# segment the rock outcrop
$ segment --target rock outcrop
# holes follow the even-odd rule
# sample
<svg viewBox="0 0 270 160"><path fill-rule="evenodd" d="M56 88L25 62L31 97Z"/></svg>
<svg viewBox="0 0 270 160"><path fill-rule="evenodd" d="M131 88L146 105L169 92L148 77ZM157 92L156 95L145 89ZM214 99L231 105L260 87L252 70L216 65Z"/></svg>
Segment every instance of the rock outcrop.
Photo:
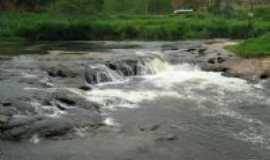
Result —
<svg viewBox="0 0 270 160"><path fill-rule="evenodd" d="M36 94L36 96L32 98L20 98L10 99L6 100L0 104L0 128L1 132L0 134L1 138L12 140L19 140L28 139L35 135L45 138L65 137L67 135L74 134L76 128L88 128L99 127L102 123L102 119L100 114L99 107L97 104L90 102L84 98L70 91L66 90L58 90L51 94Z"/></svg>

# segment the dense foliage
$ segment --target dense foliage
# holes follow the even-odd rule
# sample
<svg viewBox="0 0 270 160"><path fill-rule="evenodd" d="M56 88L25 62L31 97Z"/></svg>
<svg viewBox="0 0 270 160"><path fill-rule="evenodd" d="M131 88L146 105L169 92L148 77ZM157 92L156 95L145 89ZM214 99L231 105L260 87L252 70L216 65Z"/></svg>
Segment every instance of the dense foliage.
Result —
<svg viewBox="0 0 270 160"><path fill-rule="evenodd" d="M17 10L38 11L46 9L53 12L58 12L67 14L132 14L165 14L172 13L172 10L183 8L192 8L196 10L206 10L210 11L214 13L219 13L228 15L232 14L235 10L240 4L255 5L255 3L265 4L270 2L269 0L211 0L133 0L135 1L129 0L0 0L0 10Z"/></svg>
<svg viewBox="0 0 270 160"><path fill-rule="evenodd" d="M268 21L258 19L253 26L248 26L248 21L244 18L236 18L230 19L220 16L207 15L179 16L107 16L103 17L91 16L74 16L56 15L36 13L7 13L0 16L0 29L1 27L0 37L22 37L33 40L116 40L122 40L126 39L135 40L178 40L192 38L246 38L263 34L270 31L270 22Z"/></svg>

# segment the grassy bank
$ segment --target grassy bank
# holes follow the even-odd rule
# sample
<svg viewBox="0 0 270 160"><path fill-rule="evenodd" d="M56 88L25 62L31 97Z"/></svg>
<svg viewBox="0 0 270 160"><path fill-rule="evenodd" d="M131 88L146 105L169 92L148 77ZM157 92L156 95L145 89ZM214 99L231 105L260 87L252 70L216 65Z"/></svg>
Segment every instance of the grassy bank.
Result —
<svg viewBox="0 0 270 160"><path fill-rule="evenodd" d="M228 46L227 48L232 51L238 54L243 57L257 57L270 56L270 33L267 34L262 36L261 37L249 39L237 45L232 46Z"/></svg>
<svg viewBox="0 0 270 160"><path fill-rule="evenodd" d="M229 19L224 17L205 15L181 16L106 16L102 17L92 16L72 16L56 15L45 13L2 13L0 16L0 38L20 37L32 40L179 40L197 38L247 38L251 36L260 35L270 31L270 21L266 21L262 19L258 19L253 27L249 27L246 18L239 18Z"/></svg>

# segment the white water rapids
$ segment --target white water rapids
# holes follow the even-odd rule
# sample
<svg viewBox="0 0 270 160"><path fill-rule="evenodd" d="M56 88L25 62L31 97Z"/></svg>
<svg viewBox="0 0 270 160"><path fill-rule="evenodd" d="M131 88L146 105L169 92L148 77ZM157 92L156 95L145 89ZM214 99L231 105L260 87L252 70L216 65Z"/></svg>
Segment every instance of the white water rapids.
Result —
<svg viewBox="0 0 270 160"><path fill-rule="evenodd" d="M265 105L266 106L270 106L270 102L265 96L262 91L263 87L259 84L252 84L242 79L225 77L220 73L203 71L199 67L189 64L171 65L164 61L157 59L155 59L146 65L154 74L130 77L124 80L98 84L91 91L82 93L77 90L72 91L85 96L89 101L93 101L103 106L104 113L105 112L117 111L118 108L123 108L134 109L142 107L147 107L147 104L164 99L185 100L196 102L196 110L199 110L205 117L226 117L242 124L240 128L230 129L232 128L224 128L231 136L237 139L254 144L264 146L264 148L270 149L270 127L260 120L248 115L245 115L239 112L234 106L241 105L244 103ZM119 125L111 116L105 119L104 123L110 126Z"/></svg>
<svg viewBox="0 0 270 160"><path fill-rule="evenodd" d="M221 73L215 72L207 72L202 70L197 66L186 63L174 65L169 64L159 54L157 58L143 61L142 64L138 64L140 71L140 75L125 77L103 65L99 65L89 66L95 69L99 69L97 73L97 81L102 83L94 84L92 90L87 92L78 89L68 88L67 89L83 97L92 102L96 102L102 107L102 111L104 115L104 124L112 127L121 126L121 122L118 122L117 118L110 115L111 112L117 112L121 109L127 109L136 110L157 103L164 101L174 102L183 101L189 101L195 104L187 107L199 112L202 117L222 119L220 123L230 124L231 126L227 127L219 126L223 130L224 134L241 141L261 146L265 149L270 149L270 126L264 122L260 115L254 115L257 106L270 107L270 101L265 93L265 89L259 84L253 84L238 78L225 77ZM113 81L103 83L101 81L102 75ZM61 116L60 109L58 114L56 110L53 115ZM246 107L249 107L249 110L242 110Z"/></svg>

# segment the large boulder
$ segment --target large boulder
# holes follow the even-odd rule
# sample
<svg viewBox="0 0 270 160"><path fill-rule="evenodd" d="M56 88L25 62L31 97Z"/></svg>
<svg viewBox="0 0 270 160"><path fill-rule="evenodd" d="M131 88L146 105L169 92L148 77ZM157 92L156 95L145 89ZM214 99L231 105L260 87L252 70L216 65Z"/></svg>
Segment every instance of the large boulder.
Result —
<svg viewBox="0 0 270 160"><path fill-rule="evenodd" d="M19 140L28 139L35 135L43 138L64 137L67 135L74 135L77 128L87 128L91 130L91 128L96 128L102 124L102 118L99 109L100 109L98 104L89 101L82 96L74 92L68 90L62 89L64 90L57 90L52 93L38 93L34 96L30 98L20 98L8 99L0 103L0 137L4 139L13 140Z"/></svg>
<svg viewBox="0 0 270 160"><path fill-rule="evenodd" d="M72 123L66 120L44 117L16 117L12 119L11 119L2 130L2 137L11 140L19 140L27 138L29 138L34 135L38 135L42 137L47 137L62 136L68 133L72 128Z"/></svg>

